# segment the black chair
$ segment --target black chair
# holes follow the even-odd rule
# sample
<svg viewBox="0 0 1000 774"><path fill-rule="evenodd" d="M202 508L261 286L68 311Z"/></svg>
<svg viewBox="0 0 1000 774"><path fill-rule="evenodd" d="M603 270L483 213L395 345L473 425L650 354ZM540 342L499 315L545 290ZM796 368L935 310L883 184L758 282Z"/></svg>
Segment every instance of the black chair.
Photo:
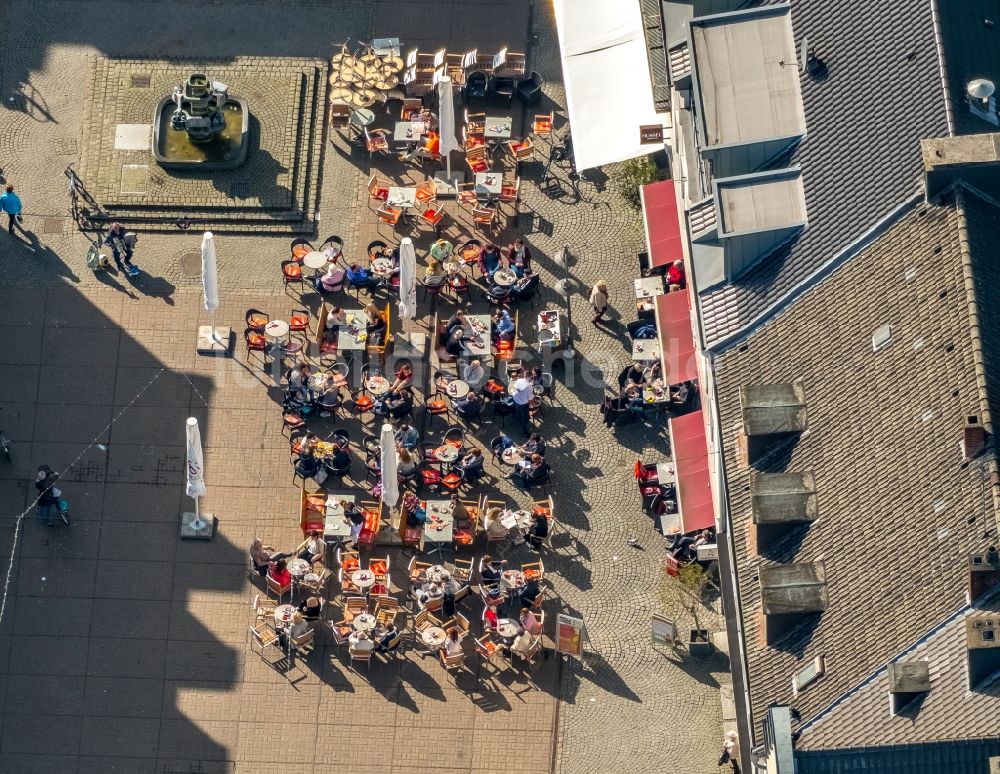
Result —
<svg viewBox="0 0 1000 774"><path fill-rule="evenodd" d="M320 251L326 254L331 262L336 262L341 258L344 245L344 241L342 237L335 235L331 235L325 239L320 248Z"/></svg>
<svg viewBox="0 0 1000 774"><path fill-rule="evenodd" d="M533 71L528 78L518 81L516 88L516 93L518 98L524 106L533 106L537 105L541 102L544 80L537 72Z"/></svg>
<svg viewBox="0 0 1000 774"><path fill-rule="evenodd" d="M338 429L332 433L331 440L332 440L346 449L344 450L349 450L350 446L350 435L346 430Z"/></svg>
<svg viewBox="0 0 1000 774"><path fill-rule="evenodd" d="M388 247L387 243L381 240L377 240L370 242L367 248L367 254L370 260L374 260L382 255L382 251Z"/></svg>
<svg viewBox="0 0 1000 774"><path fill-rule="evenodd" d="M473 71L467 75L465 85L463 91L463 101L467 106L474 100L479 100L486 101L489 93L489 77L486 72L478 71Z"/></svg>
<svg viewBox="0 0 1000 774"><path fill-rule="evenodd" d="M652 339L656 338L656 323L648 320L637 320L627 324L627 331L631 339L635 339L640 332L645 334L637 337L644 339ZM653 330L649 334L649 328Z"/></svg>
<svg viewBox="0 0 1000 774"><path fill-rule="evenodd" d="M485 473L484 464L485 466L485 457L480 457L478 463L468 467L462 468L456 465L453 469L457 472L464 472L464 483L474 484L478 483L478 481Z"/></svg>
<svg viewBox="0 0 1000 774"><path fill-rule="evenodd" d="M513 399L509 397L499 400L492 401L493 412L492 417L494 422L498 416L501 420L501 427L505 427L505 421L506 417L512 415L514 411Z"/></svg>
<svg viewBox="0 0 1000 774"><path fill-rule="evenodd" d="M488 103L499 106L508 107L511 105L515 88L515 81L511 78L506 78L494 77L490 83Z"/></svg>

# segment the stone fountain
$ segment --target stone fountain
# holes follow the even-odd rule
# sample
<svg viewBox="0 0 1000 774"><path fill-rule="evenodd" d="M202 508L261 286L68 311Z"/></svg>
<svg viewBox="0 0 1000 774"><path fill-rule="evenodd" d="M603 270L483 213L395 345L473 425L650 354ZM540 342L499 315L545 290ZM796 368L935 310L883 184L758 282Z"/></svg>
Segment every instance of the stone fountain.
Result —
<svg viewBox="0 0 1000 774"><path fill-rule="evenodd" d="M184 84L175 87L172 94L162 99L156 109L153 125L153 156L163 168L213 170L230 169L240 166L246 159L248 147L249 110L244 100L231 97L225 84L212 80L204 73L192 73Z"/></svg>

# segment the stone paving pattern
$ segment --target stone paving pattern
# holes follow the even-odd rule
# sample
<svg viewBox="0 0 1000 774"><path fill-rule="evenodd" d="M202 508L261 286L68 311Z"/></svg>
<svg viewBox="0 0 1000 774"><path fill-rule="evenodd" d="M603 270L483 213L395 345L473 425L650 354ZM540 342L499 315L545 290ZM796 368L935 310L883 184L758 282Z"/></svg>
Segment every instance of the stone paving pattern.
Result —
<svg viewBox="0 0 1000 774"><path fill-rule="evenodd" d="M297 541L296 498L271 381L241 353L229 361L198 359L193 350L194 325L208 322L187 255L198 249L198 234L143 234L137 261L144 273L134 285L113 274L89 272L84 263L86 241L67 224L64 167L79 157L86 56L193 55L324 56L331 40L397 33L425 48L482 46L524 38L528 3L398 2L188 3L34 2L0 5L0 39L4 42L0 165L24 196L32 236L16 246L0 241L0 324L9 335L0 359L0 420L15 444L13 465L0 465L0 557L10 551L14 519L31 500L28 481L37 462L73 467L64 488L73 505L74 527L50 531L26 520L0 632L0 772L200 772L357 771L359 747L377 750L371 763L392 772L583 772L602 764L637 771L715 772L721 737L718 685L726 680L723 660L698 661L650 646L648 615L679 610L661 570L662 540L642 513L631 471L636 458L652 461L668 454L664 429L637 425L606 432L597 411L603 389L627 362L623 319L617 313L603 330L590 327L586 291L601 276L609 280L616 310L630 307L642 224L602 173L575 182L559 167L555 183L540 187L542 161L522 165L522 229L548 288L562 275L550 257L565 244L578 258L569 270L580 291L570 299L578 356L562 380L542 425L556 472L552 487L563 532L545 560L558 599L547 610L580 613L587 621L590 647L583 661L540 661L531 685L519 674L483 681L476 658L469 659L474 672L449 682L437 664L414 655L355 676L326 642L302 664L302 675L280 675L249 650L246 547L256 534L279 546ZM242 329L243 310L251 306L284 316L299 300L280 291L277 264L287 253L287 239L228 235L218 243L223 304L214 320ZM335 136L323 168L320 237L340 232L359 253L373 225L362 183L370 167L364 155ZM176 514L191 503L182 494L183 418L201 419L210 494L204 508L220 515L218 534L210 544L178 542ZM547 78L542 113L554 105L560 133L566 126L557 44L548 3L533 8L532 63ZM194 8L204 32L188 40L180 8ZM526 501L502 482L493 482L500 496ZM420 256L433 236L425 230L415 236ZM565 303L546 289L543 303Z"/></svg>

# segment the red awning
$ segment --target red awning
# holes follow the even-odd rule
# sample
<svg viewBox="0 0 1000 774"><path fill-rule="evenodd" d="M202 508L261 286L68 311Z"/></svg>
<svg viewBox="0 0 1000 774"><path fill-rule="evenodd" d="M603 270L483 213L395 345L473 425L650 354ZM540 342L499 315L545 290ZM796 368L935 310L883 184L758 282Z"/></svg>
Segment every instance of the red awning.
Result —
<svg viewBox="0 0 1000 774"><path fill-rule="evenodd" d="M655 297L655 312L661 357L662 374L665 382L669 385L675 385L698 379L697 361L689 305L691 299L687 291L674 291Z"/></svg>
<svg viewBox="0 0 1000 774"><path fill-rule="evenodd" d="M679 511L682 524L682 532L686 533L715 526L715 518L708 463L708 452L702 411L698 410L669 420L672 453L677 479L676 485Z"/></svg>
<svg viewBox="0 0 1000 774"><path fill-rule="evenodd" d="M645 228L650 268L668 265L675 260L683 258L680 228L677 209L675 185L671 179L646 185L641 187Z"/></svg>

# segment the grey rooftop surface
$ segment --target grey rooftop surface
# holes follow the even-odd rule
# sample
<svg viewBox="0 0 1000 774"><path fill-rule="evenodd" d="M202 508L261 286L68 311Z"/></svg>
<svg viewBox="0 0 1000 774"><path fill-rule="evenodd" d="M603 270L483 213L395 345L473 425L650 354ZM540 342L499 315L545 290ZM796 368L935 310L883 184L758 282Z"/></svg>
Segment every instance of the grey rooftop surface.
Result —
<svg viewBox="0 0 1000 774"><path fill-rule="evenodd" d="M996 321L997 276L989 241L1000 225L997 207L966 190L942 206L914 205L872 243L797 299L796 303L717 358L716 382L754 728L771 702L793 705L803 728L937 628L965 605L969 555L985 550L996 527L995 465L992 450L967 463L958 449L964 421L971 415L992 426L986 391L997 392L989 373L997 374ZM938 741L955 738L964 717L971 714L965 735L976 738L996 728L998 690L973 697L944 683L931 691L935 710L918 726L887 723L887 691L848 712L850 721L819 723L803 737L809 747L863 747L913 741ZM777 436L749 468L741 449L745 406L740 391L749 385L801 384L809 412L808 426L800 435ZM777 566L822 563L829 603L823 613L803 612L797 624L783 608L778 639L768 644L765 608L772 603L760 584ZM817 519L777 532L760 532L752 522L760 473L812 474ZM819 655L825 657L825 675L793 695L792 675ZM931 670L932 679L965 655L964 644ZM872 332L888 323L891 342L875 351Z"/></svg>

